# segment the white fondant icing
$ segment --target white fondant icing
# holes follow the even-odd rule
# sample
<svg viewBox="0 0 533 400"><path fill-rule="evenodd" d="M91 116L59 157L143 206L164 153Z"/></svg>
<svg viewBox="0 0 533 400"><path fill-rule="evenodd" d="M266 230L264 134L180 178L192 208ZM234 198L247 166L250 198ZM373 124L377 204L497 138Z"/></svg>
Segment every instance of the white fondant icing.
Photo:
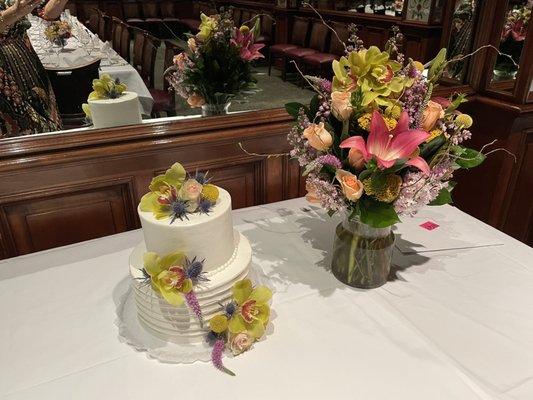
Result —
<svg viewBox="0 0 533 400"><path fill-rule="evenodd" d="M94 128L105 128L121 126L138 124L142 123L142 120L139 101L137 93L125 91L119 98L113 99L88 100L92 120Z"/></svg>
<svg viewBox="0 0 533 400"><path fill-rule="evenodd" d="M177 219L171 224L171 218L157 220L151 212L144 212L137 208L143 230L147 250L163 256L176 251L181 251L191 258L195 257L200 260L204 260L204 272L209 272L224 266L231 258L235 249L231 211L231 198L228 192L219 187L219 198L209 214L193 213L187 215L188 219Z"/></svg>

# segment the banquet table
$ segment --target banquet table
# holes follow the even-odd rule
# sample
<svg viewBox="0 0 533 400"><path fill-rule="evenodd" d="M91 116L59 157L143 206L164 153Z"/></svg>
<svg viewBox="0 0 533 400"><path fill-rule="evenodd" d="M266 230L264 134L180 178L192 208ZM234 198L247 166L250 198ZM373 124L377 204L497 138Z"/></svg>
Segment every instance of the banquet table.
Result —
<svg viewBox="0 0 533 400"><path fill-rule="evenodd" d="M127 85L128 89L138 94L143 115L150 116L154 102L149 90L137 70L112 49L109 43L105 44L98 37L91 32L73 16L68 17L69 22L74 28L74 36L68 39L64 49L58 56L49 48L45 48L43 31L44 27L37 17L30 16L31 27L27 33L32 44L45 68L52 71L62 71L86 65L101 58L99 74L108 74L114 78L118 78ZM89 54L84 46L76 36L77 31L90 38L95 48Z"/></svg>
<svg viewBox="0 0 533 400"><path fill-rule="evenodd" d="M397 246L393 258L394 278L375 290L355 290L337 281L327 269L335 226L339 221L301 199L287 201L233 211L234 225L251 241L254 267L259 269L274 290L272 323L265 340L255 344L253 350L235 358L225 357L225 365L237 374L234 378L218 371L208 363L180 364L161 363L134 349L119 338L116 322L120 298L129 286L128 257L134 246L142 240L142 230L134 231L6 260L0 262L0 400L51 399L313 399L456 400L533 399L533 250L451 206L435 207L397 226ZM422 221L428 218L441 227L416 236ZM451 232L459 232L459 237L446 240Z"/></svg>

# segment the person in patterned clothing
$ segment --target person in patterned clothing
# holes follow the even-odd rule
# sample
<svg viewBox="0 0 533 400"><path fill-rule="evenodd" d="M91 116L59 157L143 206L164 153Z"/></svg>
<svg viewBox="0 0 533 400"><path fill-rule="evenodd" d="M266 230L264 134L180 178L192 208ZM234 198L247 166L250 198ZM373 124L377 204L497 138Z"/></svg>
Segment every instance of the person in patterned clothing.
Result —
<svg viewBox="0 0 533 400"><path fill-rule="evenodd" d="M68 0L0 0L0 138L19 136L61 130L61 123L54 94L46 72L37 55L30 43L26 33L30 26L27 15L34 13L47 20L58 19Z"/></svg>

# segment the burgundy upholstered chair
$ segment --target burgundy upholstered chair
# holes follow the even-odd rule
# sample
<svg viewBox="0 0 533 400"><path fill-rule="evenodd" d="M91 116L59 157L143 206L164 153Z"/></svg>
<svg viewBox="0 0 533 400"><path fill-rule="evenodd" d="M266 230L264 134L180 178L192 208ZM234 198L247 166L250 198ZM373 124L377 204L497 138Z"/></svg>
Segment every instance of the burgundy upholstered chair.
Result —
<svg viewBox="0 0 533 400"><path fill-rule="evenodd" d="M160 5L160 15L163 21L166 22L170 22L172 23L179 22L179 18L177 18L176 14L175 2L170 0L166 1L162 1Z"/></svg>
<svg viewBox="0 0 533 400"><path fill-rule="evenodd" d="M144 36L144 42L142 54L142 60L140 73L141 77L149 89L154 87L155 79L155 65L158 48L160 47L162 41L147 32L143 32Z"/></svg>
<svg viewBox="0 0 533 400"><path fill-rule="evenodd" d="M329 28L320 21L313 22L308 46L289 49L285 50L283 53L288 61L294 60L299 66L303 57L313 54L317 53L321 53L325 52L328 42Z"/></svg>
<svg viewBox="0 0 533 400"><path fill-rule="evenodd" d="M305 56L301 61L303 65L304 72L307 73L311 71L316 71L320 76L330 79L332 74L331 69L331 64L334 60L338 60L345 53L345 49L344 45L347 41L350 34L348 30L348 26L346 24L338 23L330 23L330 26L338 33L336 35L332 33L330 37L329 52L321 52Z"/></svg>
<svg viewBox="0 0 533 400"><path fill-rule="evenodd" d="M137 71L141 71L142 67L143 59L144 44L145 32L140 28L132 28L133 34L133 53L131 57L131 63Z"/></svg>
<svg viewBox="0 0 533 400"><path fill-rule="evenodd" d="M233 19L235 26L239 26L240 27L242 19L242 9L238 8L234 8L233 15Z"/></svg>
<svg viewBox="0 0 533 400"><path fill-rule="evenodd" d="M114 17L112 17L112 34L111 41L113 49L119 54L123 53L122 52L122 32L124 28L122 22L118 18Z"/></svg>
<svg viewBox="0 0 533 400"><path fill-rule="evenodd" d="M130 25L137 26L143 23L143 19L141 18L141 14L139 5L137 1L131 1L127 2L123 1L123 13L125 22Z"/></svg>
<svg viewBox="0 0 533 400"><path fill-rule="evenodd" d="M275 59L282 59L282 79L285 80L287 67L287 61L285 55L286 51L293 49L306 47L307 35L309 28L309 21L307 18L295 17L293 23L290 42L272 45L269 49L269 58L268 62L269 66L269 76L271 72L272 65Z"/></svg>
<svg viewBox="0 0 533 400"><path fill-rule="evenodd" d="M132 36L131 27L121 21L122 29L120 49L120 54L123 59L128 61L129 62L131 58L130 52L131 40Z"/></svg>
<svg viewBox="0 0 533 400"><path fill-rule="evenodd" d="M265 44L266 47L270 46L274 41L274 21L272 16L268 13L263 11L260 13L265 15L261 15L261 30L260 35L256 38L256 42L259 43Z"/></svg>

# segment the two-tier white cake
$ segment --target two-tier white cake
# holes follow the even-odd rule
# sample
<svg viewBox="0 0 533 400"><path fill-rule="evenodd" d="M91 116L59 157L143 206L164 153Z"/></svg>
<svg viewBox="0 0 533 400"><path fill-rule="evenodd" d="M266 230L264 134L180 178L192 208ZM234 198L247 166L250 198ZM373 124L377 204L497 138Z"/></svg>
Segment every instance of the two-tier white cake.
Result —
<svg viewBox="0 0 533 400"><path fill-rule="evenodd" d="M231 197L227 191L219 188L219 197L208 213L192 213L181 219L176 219L171 223L171 218L156 219L153 213L144 211L139 206L138 211L144 234L144 243L135 249L130 260L130 269L139 319L142 325L151 333L164 340L179 343L199 343L205 340L205 328L201 326L197 316L185 305L177 307L169 304L155 291L150 283L143 280L142 261L143 253L147 251L156 253L162 256L179 250L191 259L195 257L199 260L204 260L204 272L208 281L202 282L195 287L194 291L205 321L221 310L221 304L225 304L231 296L231 288L236 281L246 278L251 262L251 248L247 239L233 228L231 209Z"/></svg>

